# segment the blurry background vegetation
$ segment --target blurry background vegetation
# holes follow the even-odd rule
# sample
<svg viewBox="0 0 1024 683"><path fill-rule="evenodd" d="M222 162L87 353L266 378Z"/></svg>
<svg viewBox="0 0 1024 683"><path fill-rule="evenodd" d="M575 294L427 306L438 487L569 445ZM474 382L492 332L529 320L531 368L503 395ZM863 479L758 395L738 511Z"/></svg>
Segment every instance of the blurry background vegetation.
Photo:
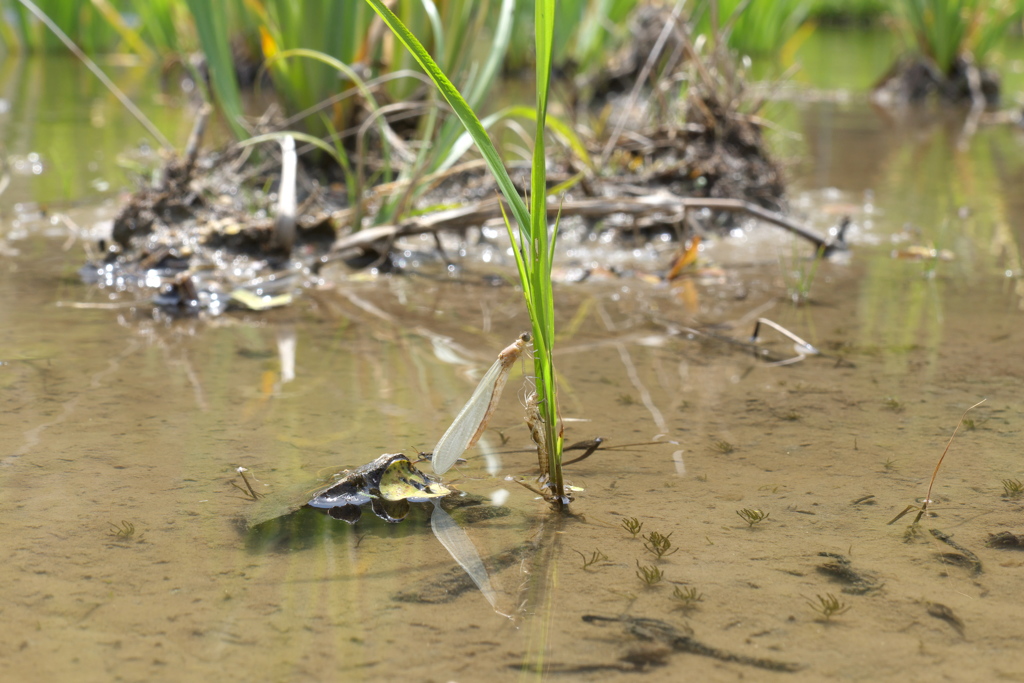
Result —
<svg viewBox="0 0 1024 683"><path fill-rule="evenodd" d="M90 55L155 64L166 70L176 66L208 73L214 95L238 136L246 135L239 123L242 108L240 92L256 83L271 86L288 115L311 111L299 125L317 136L354 125L352 98L329 99L363 81L385 78L386 102L399 102L427 91L409 54L373 22L373 14L364 2L323 0L35 0L38 5ZM807 36L824 26L870 26L899 35L905 52L925 55L946 71L958 54L970 53L977 64L987 60L1003 35L1019 32L1023 0L722 0L684 5L682 12L699 11L692 19L696 35L711 35L724 26L730 48L784 71ZM395 0L392 8L428 48L451 79L478 105L499 74L522 73L532 65L532 0L479 3L471 0ZM675 3L628 0L563 0L559 3L553 59L556 73L577 76L598 73L631 38L630 25L642 20L645 8L674 7ZM0 48L8 54L65 50L58 40L17 0L0 0ZM352 67L353 72L341 77L332 59Z"/></svg>

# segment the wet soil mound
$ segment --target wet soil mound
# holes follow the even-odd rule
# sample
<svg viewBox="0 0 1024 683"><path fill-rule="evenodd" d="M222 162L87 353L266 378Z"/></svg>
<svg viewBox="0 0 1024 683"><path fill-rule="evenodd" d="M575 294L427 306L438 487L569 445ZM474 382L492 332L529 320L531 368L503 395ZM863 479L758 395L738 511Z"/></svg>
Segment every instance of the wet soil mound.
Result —
<svg viewBox="0 0 1024 683"><path fill-rule="evenodd" d="M979 67L961 56L956 59L947 73L931 60L923 57L909 57L899 60L873 87L873 100L884 105L908 105L921 104L934 97L943 102L970 104L982 101L988 108L998 105L1000 98L1000 84L998 76L991 70Z"/></svg>

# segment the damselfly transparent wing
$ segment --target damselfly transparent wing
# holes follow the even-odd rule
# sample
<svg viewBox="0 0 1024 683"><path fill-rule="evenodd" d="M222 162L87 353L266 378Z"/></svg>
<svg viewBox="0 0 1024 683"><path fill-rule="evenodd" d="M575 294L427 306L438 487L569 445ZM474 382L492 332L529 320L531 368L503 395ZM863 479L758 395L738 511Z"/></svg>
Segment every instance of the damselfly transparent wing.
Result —
<svg viewBox="0 0 1024 683"><path fill-rule="evenodd" d="M464 451L475 442L481 424L487 415L491 403L495 398L495 387L504 384L502 379L508 371L500 357L488 370L478 384L472 395L433 449L432 462L433 471L438 474L442 474L451 468Z"/></svg>
<svg viewBox="0 0 1024 683"><path fill-rule="evenodd" d="M432 466L435 474L442 474L451 468L464 451L474 445L482 433L496 406L508 377L511 368L525 350L530 340L529 333L523 333L517 340L501 351L498 358L481 379L470 398L433 449Z"/></svg>

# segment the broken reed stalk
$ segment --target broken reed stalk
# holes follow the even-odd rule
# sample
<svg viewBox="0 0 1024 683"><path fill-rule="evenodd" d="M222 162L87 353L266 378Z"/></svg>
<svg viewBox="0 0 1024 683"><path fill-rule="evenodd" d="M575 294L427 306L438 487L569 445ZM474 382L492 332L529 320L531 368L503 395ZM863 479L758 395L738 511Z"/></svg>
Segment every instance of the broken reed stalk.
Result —
<svg viewBox="0 0 1024 683"><path fill-rule="evenodd" d="M290 255L296 236L297 190L297 159L294 136L286 135L281 140L282 166L278 194L278 203L275 219L273 241L273 245Z"/></svg>
<svg viewBox="0 0 1024 683"><path fill-rule="evenodd" d="M939 470L960 427L969 412L986 401L988 399L983 399L964 411L933 471L925 497L912 524L918 524L926 512L931 501L931 496L934 484ZM916 505L909 505L887 524L891 525L916 508Z"/></svg>

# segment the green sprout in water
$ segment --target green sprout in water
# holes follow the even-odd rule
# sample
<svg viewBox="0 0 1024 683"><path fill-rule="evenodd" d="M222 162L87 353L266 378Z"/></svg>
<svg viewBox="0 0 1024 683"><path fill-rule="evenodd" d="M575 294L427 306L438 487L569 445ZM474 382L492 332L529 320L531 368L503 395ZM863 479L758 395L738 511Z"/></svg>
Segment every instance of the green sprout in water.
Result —
<svg viewBox="0 0 1024 683"><path fill-rule="evenodd" d="M671 596L671 597L679 603L677 607L684 609L688 609L696 606L696 603L703 601L703 594L698 591L695 587L684 588L676 585Z"/></svg>
<svg viewBox="0 0 1024 683"><path fill-rule="evenodd" d="M827 622L833 616L842 615L851 608L834 595L828 592L824 596L820 595L816 596L817 602L810 600L806 600L809 607L823 616Z"/></svg>
<svg viewBox="0 0 1024 683"><path fill-rule="evenodd" d="M898 469L896 465L897 461L890 457L883 463L883 469L887 472L892 472Z"/></svg>
<svg viewBox="0 0 1024 683"><path fill-rule="evenodd" d="M1008 498L1019 498L1024 492L1024 483L1016 479L1003 479L1001 483L1004 489L1004 496Z"/></svg>
<svg viewBox="0 0 1024 683"><path fill-rule="evenodd" d="M553 352L555 340L555 311L552 278L552 266L557 226L549 223L547 214L545 136L554 34L555 0L534 1L534 37L536 66L533 156L531 167L529 205L521 196L486 129L473 109L423 45L392 11L384 0L365 0L410 52L432 81L475 142L507 203L509 212L501 205L532 327L538 419L533 430L538 449L542 490L555 508L562 510L572 500L564 485L562 466L562 433L558 419Z"/></svg>
<svg viewBox="0 0 1024 683"><path fill-rule="evenodd" d="M747 523L749 528L767 519L770 515L770 513L765 513L758 509L752 509L744 508L735 512Z"/></svg>
<svg viewBox="0 0 1024 683"><path fill-rule="evenodd" d="M589 557L583 553L574 549L574 552L580 555L583 560L583 569L585 570L599 562L603 562L608 561L609 558L600 551L596 549Z"/></svg>
<svg viewBox="0 0 1024 683"><path fill-rule="evenodd" d="M883 405L888 409L894 412L898 413L904 411L904 405L898 398L892 397L888 397L883 401Z"/></svg>
<svg viewBox="0 0 1024 683"><path fill-rule="evenodd" d="M648 586L653 586L661 581L665 573L660 569L652 565L640 565L639 560L636 561L638 569L636 574L639 579Z"/></svg>
<svg viewBox="0 0 1024 683"><path fill-rule="evenodd" d="M713 448L717 451L724 454L728 454L732 453L735 449L733 445L727 441L723 440L719 440L712 443Z"/></svg>
<svg viewBox="0 0 1024 683"><path fill-rule="evenodd" d="M123 519L119 525L108 522L110 526L109 533L115 537L124 539L131 538L135 533L135 527L133 523Z"/></svg>
<svg viewBox="0 0 1024 683"><path fill-rule="evenodd" d="M672 549L670 539L671 533L667 536L653 530L649 535L643 537L645 541L644 547L659 559L666 555L670 555L678 551L678 548Z"/></svg>
<svg viewBox="0 0 1024 683"><path fill-rule="evenodd" d="M825 247L821 246L809 263L798 255L794 254L792 268L787 272L791 275L787 280L787 288L791 301L796 305L806 304L810 299L810 292L825 251Z"/></svg>
<svg viewBox="0 0 1024 683"><path fill-rule="evenodd" d="M622 527L631 534L635 538L641 531L644 524L634 517L622 519Z"/></svg>

